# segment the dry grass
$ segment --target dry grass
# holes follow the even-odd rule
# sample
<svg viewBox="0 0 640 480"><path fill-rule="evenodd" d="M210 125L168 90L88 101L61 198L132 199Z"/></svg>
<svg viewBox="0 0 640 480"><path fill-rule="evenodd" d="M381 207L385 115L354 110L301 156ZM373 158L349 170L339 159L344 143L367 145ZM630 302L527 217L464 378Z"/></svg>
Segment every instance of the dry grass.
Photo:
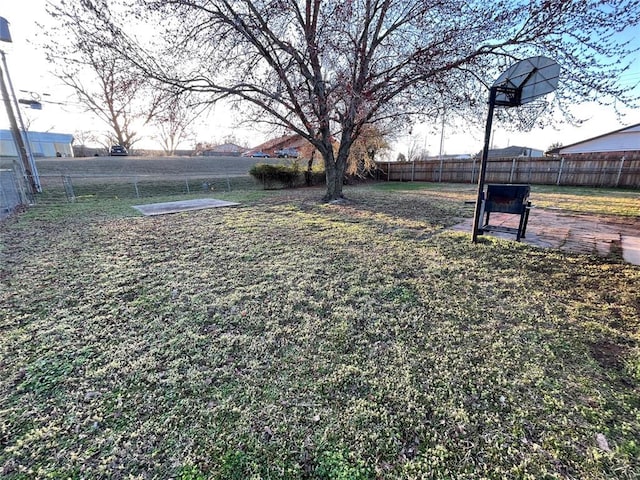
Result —
<svg viewBox="0 0 640 480"><path fill-rule="evenodd" d="M454 192L386 192L373 189L348 189L349 203L318 205L319 190L273 193L234 209L207 210L157 217L137 217L124 201L36 208L4 225L0 238L0 467L5 478L137 478L225 479L522 478L633 479L640 475L639 327L638 267L594 257L565 254L488 238L473 246L468 236L443 230L469 212Z"/></svg>

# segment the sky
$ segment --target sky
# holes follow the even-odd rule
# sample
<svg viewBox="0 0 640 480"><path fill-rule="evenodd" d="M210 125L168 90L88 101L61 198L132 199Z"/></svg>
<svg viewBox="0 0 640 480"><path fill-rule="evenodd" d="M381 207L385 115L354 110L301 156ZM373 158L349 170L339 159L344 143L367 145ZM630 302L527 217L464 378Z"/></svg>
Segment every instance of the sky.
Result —
<svg viewBox="0 0 640 480"><path fill-rule="evenodd" d="M43 106L42 110L23 109L22 114L28 129L35 131L52 131L72 134L80 130L106 131L105 127L89 114L83 113L82 108L73 101L72 93L60 85L60 81L49 73L50 67L43 54L35 45L40 23L46 26L50 22L45 9L46 0L0 0L0 15L9 21L12 43L0 43L0 49L5 51L9 74L18 98L39 99ZM593 104L584 104L575 111L586 121L581 126L563 125L559 128L534 129L528 132L511 132L498 127L494 128L491 143L494 147L520 146L543 150L555 143L567 145L625 127L640 122L640 111L629 110L621 120L612 109ZM401 152L406 154L411 143L419 145L431 155L439 155L442 138L442 154L478 153L482 148L485 125L458 127L447 125L442 129L441 120L437 120L432 124L417 125L410 131L399 137L390 156L393 160ZM198 127L197 141L211 141L232 134L252 147L268 139L263 132L237 128L231 121L229 112L218 106L216 111ZM640 55L638 61L620 80L625 85L640 83ZM151 139L150 134L136 146L140 148L161 148ZM8 125L6 114L3 110L0 114L0 125L5 129ZM640 47L640 31L630 33L636 37L633 42ZM182 145L187 149L194 145Z"/></svg>

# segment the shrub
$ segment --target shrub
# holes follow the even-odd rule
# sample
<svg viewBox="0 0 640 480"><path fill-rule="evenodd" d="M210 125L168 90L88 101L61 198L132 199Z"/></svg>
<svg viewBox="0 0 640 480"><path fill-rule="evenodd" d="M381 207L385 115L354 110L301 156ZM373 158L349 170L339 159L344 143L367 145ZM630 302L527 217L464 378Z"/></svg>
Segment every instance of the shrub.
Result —
<svg viewBox="0 0 640 480"><path fill-rule="evenodd" d="M325 185L326 181L325 170L318 170L306 171L304 172L305 176L305 181L308 186L321 185Z"/></svg>
<svg viewBox="0 0 640 480"><path fill-rule="evenodd" d="M293 163L289 165L256 164L252 166L249 172L255 179L263 183L264 188L273 188L273 184L280 184L286 187L291 188L295 186L300 177L300 170L297 163Z"/></svg>

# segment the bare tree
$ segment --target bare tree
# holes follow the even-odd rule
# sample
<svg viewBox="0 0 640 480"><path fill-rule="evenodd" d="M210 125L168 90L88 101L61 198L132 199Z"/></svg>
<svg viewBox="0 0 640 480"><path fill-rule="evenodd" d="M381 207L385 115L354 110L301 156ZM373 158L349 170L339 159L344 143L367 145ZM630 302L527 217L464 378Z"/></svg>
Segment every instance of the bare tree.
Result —
<svg viewBox="0 0 640 480"><path fill-rule="evenodd" d="M166 155L173 155L179 145L188 139L193 132L193 124L204 111L209 108L208 104L203 104L195 100L191 92L167 92L159 110L151 122L156 128L158 132L158 138L163 149Z"/></svg>
<svg viewBox="0 0 640 480"><path fill-rule="evenodd" d="M603 103L633 103L628 90L617 81L618 75L628 67L631 45L617 40L616 33L639 24L640 4L638 0L589 0L572 2L560 0L314 0L129 0L134 13L113 15L107 0L82 0L86 21L113 49L127 56L130 62L150 76L181 89L208 94L211 101L227 98L240 103L247 118L282 127L304 136L323 156L327 182L326 201L340 198L350 150L367 125L393 126L401 130L417 115L434 117L444 108L448 115L485 111L486 88L507 65L528 56L544 54L557 60L564 68L555 106L562 109L577 101L596 100ZM165 28L153 41L135 39L121 19L143 18ZM171 57L156 50L161 37ZM340 142L336 153L332 147L333 138Z"/></svg>
<svg viewBox="0 0 640 480"><path fill-rule="evenodd" d="M73 148L78 156L87 156L88 150L87 143L100 144L104 147L104 142L101 141L100 135L97 135L96 132L87 130L76 130L73 135L75 147Z"/></svg>
<svg viewBox="0 0 640 480"><path fill-rule="evenodd" d="M419 160L422 155L423 151L423 146L419 139L410 136L407 150L406 161L414 161Z"/></svg>
<svg viewBox="0 0 640 480"><path fill-rule="evenodd" d="M105 139L107 144L118 144L130 149L140 138L138 128L146 124L156 115L162 97L150 85L148 77L132 68L130 62L107 46L99 34L91 29L91 25L85 22L84 11L84 4L72 2L58 4L48 4L51 15L58 19L60 28L65 32L64 36L56 32L55 39L51 38L51 32L45 33L44 49L48 60L54 67L54 74L75 93L78 103L108 126L108 132Z"/></svg>

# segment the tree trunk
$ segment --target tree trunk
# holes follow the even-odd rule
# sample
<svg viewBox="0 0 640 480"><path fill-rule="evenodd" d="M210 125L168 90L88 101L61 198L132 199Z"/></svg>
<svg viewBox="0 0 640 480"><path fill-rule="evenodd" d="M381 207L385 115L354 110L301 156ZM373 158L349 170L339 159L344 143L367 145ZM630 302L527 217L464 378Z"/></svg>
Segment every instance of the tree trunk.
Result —
<svg viewBox="0 0 640 480"><path fill-rule="evenodd" d="M312 168L316 151L315 148L312 152L307 165L307 169L305 173L305 177L306 185L309 187L313 186L312 185Z"/></svg>
<svg viewBox="0 0 640 480"><path fill-rule="evenodd" d="M324 155L327 190L323 200L328 202L344 198L343 193L344 176L346 168L346 164L347 156L339 152L338 157L334 157L332 150L328 155Z"/></svg>
<svg viewBox="0 0 640 480"><path fill-rule="evenodd" d="M353 143L353 133L354 127L353 122L342 123L342 133L337 155L334 154L333 146L330 141L326 141L329 147L321 151L325 162L325 166L327 187L327 191L323 199L324 201L329 202L343 198L343 188L350 149Z"/></svg>

